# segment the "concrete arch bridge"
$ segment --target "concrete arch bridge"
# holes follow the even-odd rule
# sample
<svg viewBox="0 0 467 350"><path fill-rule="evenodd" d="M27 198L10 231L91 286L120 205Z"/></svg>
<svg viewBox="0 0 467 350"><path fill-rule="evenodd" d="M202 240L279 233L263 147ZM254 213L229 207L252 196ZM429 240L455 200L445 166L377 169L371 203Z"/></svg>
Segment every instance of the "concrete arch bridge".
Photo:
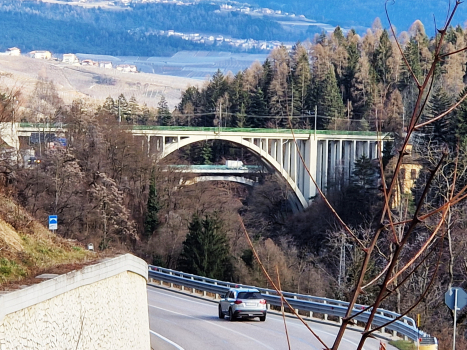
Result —
<svg viewBox="0 0 467 350"><path fill-rule="evenodd" d="M270 170L283 177L293 191L299 209L307 208L317 194L317 190L306 169L307 168L318 185L325 192L335 182L342 178L348 182L354 168L355 160L364 155L371 159L379 158L383 147L383 142L390 140L386 136L373 132L336 131L322 130L317 131L309 130L296 130L292 131L285 129L209 128L185 127L152 127L136 126L129 130L136 137L142 138L143 145L151 153L157 153L161 159L178 150L193 143L211 140L220 140L234 143L245 148L260 158Z"/></svg>
<svg viewBox="0 0 467 350"><path fill-rule="evenodd" d="M141 140L148 153L155 154L161 159L178 150L193 143L210 140L219 140L232 142L243 147L259 157L270 170L283 177L293 191L299 209L307 208L317 194L317 190L306 169L307 168L319 187L325 192L339 179L349 180L354 168L355 160L364 155L371 159L378 158L381 154L384 142L390 141L389 135L370 132L320 130L302 130L272 129L199 127L126 126L126 130ZM42 125L0 123L5 125L3 138L11 141L12 146L19 145L19 137L36 137L39 132L39 140L53 138L54 133L66 134L66 126L55 127ZM40 136L41 131L45 136Z"/></svg>

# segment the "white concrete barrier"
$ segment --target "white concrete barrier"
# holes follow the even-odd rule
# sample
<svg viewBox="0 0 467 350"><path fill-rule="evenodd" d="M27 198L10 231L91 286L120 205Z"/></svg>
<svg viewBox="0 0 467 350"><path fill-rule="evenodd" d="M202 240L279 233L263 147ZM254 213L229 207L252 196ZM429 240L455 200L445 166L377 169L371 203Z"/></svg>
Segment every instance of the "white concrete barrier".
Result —
<svg viewBox="0 0 467 350"><path fill-rule="evenodd" d="M51 349L80 349L84 350L101 349L133 349L150 350L150 340L146 285L148 276L147 263L129 253L115 258L107 259L94 265L87 266L80 270L71 272L22 289L0 295L0 350L24 349L28 350Z"/></svg>

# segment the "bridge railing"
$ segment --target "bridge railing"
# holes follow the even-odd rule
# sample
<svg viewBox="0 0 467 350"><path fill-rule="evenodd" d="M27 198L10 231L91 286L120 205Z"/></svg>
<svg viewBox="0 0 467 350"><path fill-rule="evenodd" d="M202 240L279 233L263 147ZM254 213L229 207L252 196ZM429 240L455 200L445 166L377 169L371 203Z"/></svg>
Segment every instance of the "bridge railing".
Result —
<svg viewBox="0 0 467 350"><path fill-rule="evenodd" d="M209 293L214 295L216 299L221 295L226 293L230 288L237 287L248 287L257 288L263 295L268 304L280 307L282 301L275 290L226 282L150 265L149 266L149 279L167 283L172 287L175 285L184 290L186 288L201 291L205 297ZM342 319L346 314L349 303L338 300L294 293L283 292L284 296L294 309L308 312L311 318L314 313L324 315L324 319L327 320L328 316L337 317L340 323ZM429 336L426 333L418 329L414 320L410 317L404 316L398 320L394 320L401 315L394 312L378 308L372 324L372 328L378 327L390 322L390 324L381 329L381 332L391 331L394 336L399 335L406 339L410 339L416 342L420 338ZM365 310L366 306L356 304L351 315L357 315L353 318L359 322L366 323L372 309Z"/></svg>

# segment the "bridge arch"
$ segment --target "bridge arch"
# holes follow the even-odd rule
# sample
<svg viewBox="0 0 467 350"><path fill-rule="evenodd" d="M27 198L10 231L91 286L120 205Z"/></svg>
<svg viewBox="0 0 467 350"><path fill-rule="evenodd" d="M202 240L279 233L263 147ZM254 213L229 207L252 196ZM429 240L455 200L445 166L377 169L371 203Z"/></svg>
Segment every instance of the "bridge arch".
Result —
<svg viewBox="0 0 467 350"><path fill-rule="evenodd" d="M192 185L200 182L215 181L226 181L240 183L251 187L255 186L259 183L255 181L241 176L227 176L218 175L214 176L197 176L192 179L183 182L184 185Z"/></svg>
<svg viewBox="0 0 467 350"><path fill-rule="evenodd" d="M295 182L285 169L281 166L277 160L272 157L269 153L251 142L240 136L219 135L207 136L190 136L185 138L181 138L176 142L164 145L162 152L161 158L164 158L179 149L194 143L211 140L219 140L232 142L248 149L258 156L273 168L284 178L294 193L302 209L308 207L308 201L307 201Z"/></svg>

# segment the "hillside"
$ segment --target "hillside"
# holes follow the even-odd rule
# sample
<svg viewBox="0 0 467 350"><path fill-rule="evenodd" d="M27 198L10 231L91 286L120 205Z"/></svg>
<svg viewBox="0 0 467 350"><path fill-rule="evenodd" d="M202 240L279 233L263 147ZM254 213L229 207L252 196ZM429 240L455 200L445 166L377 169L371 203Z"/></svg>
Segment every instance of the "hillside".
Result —
<svg viewBox="0 0 467 350"><path fill-rule="evenodd" d="M366 28L370 27L375 19L379 16L385 29L389 27L385 11L385 3L387 3L388 11L391 20L393 24L399 32L408 30L411 24L417 19L421 20L425 27L429 36L434 36L434 20L438 28L444 24L449 8L453 8L454 2L446 0L396 0L392 1L380 0L349 0L345 1L335 0L316 0L312 2L305 0L292 0L288 1L274 0L256 0L251 3L260 7L267 7L293 13L305 15L307 18L318 21L325 22L343 27ZM452 22L454 26L459 24L463 27L467 11L467 6L461 5Z"/></svg>
<svg viewBox="0 0 467 350"><path fill-rule="evenodd" d="M35 276L44 273L64 273L91 263L100 258L100 254L92 253L88 251L79 243L73 240L66 240L47 230L42 224L38 222L22 208L5 196L0 195L0 290L11 289L21 285L40 282Z"/></svg>
<svg viewBox="0 0 467 350"><path fill-rule="evenodd" d="M187 78L182 78L144 73L123 73L114 69L106 69L94 67L75 66L54 61L41 60L25 57L17 57L0 55L0 84L11 89L20 89L23 96L29 95L34 89L38 76L53 81L60 96L67 105L77 98L90 98L101 104L109 96L115 99L122 93L128 98L135 96L139 104L146 104L150 107L156 107L162 94L167 99L169 107L173 108L179 101L181 92L190 85L198 85L201 81Z"/></svg>

